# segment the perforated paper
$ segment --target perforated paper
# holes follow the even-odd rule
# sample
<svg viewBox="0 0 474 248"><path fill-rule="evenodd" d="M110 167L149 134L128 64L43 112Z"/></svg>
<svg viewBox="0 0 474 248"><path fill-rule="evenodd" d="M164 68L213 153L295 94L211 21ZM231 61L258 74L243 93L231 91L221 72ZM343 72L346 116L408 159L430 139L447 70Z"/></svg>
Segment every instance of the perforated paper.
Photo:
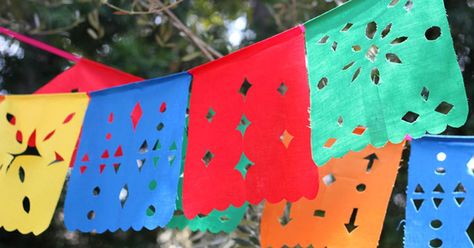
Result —
<svg viewBox="0 0 474 248"><path fill-rule="evenodd" d="M474 191L474 137L432 136L428 136L412 142L409 164L406 211L405 234L404 242L406 247L474 247L472 232L474 225L473 198L469 196ZM472 229L468 234L467 229Z"/></svg>
<svg viewBox="0 0 474 248"><path fill-rule="evenodd" d="M78 152L68 188L65 204L65 223L67 228L71 230L77 229L86 232L95 231L100 233L106 230L114 231L118 229L126 230L130 228L137 230L144 228L151 229L166 225L173 215L177 193L181 164L182 145L186 111L191 77L187 72L165 77L91 93L91 101L86 116Z"/></svg>
<svg viewBox="0 0 474 248"><path fill-rule="evenodd" d="M385 148L376 149L370 146L359 152L352 152L341 158L332 160L325 166L320 169L320 190L315 200L302 199L294 203L281 202L277 204L265 204L261 222L261 241L262 247L281 247L285 245L293 247L298 244L303 247L311 246L316 247L377 247L388 203L396 176L404 144L389 144Z"/></svg>
<svg viewBox="0 0 474 248"><path fill-rule="evenodd" d="M47 229L53 216L58 201L75 144L79 134L88 101L87 94L64 94L63 95L21 96L0 96L0 136L2 140L0 144L0 225L7 231L17 230L24 234L32 232L37 235Z"/></svg>
<svg viewBox="0 0 474 248"><path fill-rule="evenodd" d="M230 55L191 70L193 82L190 104L189 140L185 167L183 191L183 206L186 217L191 218L199 214L207 214L214 209L223 210L232 205L237 207L242 206L244 202L257 203L264 199L274 203L284 199L295 201L302 197L314 198L317 192L317 168L311 158L309 119L309 92L305 62L304 38L301 27L297 27L236 52Z"/></svg>
<svg viewBox="0 0 474 248"><path fill-rule="evenodd" d="M443 0L353 0L319 17L305 23L309 78L311 94L311 118L313 157L316 163L321 166L332 157L340 157L351 150L358 151L371 144L377 147L383 146L387 142L400 143L408 133L414 138L422 136L425 132L438 133L444 131L447 125L459 127L465 122L468 111L465 89L454 51Z"/></svg>
<svg viewBox="0 0 474 248"><path fill-rule="evenodd" d="M77 63L67 70L59 75L35 92L40 94L47 93L79 92L88 92L103 89L128 83L142 81L143 79L96 62L82 58Z"/></svg>

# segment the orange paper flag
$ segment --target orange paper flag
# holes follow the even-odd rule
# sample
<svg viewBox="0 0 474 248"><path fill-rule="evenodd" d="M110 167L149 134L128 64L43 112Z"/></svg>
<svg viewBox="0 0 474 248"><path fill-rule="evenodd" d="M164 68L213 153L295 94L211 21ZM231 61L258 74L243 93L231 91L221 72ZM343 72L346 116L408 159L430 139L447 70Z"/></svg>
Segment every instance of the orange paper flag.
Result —
<svg viewBox="0 0 474 248"><path fill-rule="evenodd" d="M315 247L376 247L379 239L386 210L398 169L404 144L392 144L388 143L384 148L376 149L370 146L359 152L352 152L341 158L332 160L326 165L320 168L320 190L315 200L302 199L294 204L283 202L276 204L266 204L263 213L261 223L261 241L262 247L280 247L284 245L291 246L300 245L304 247L311 245Z"/></svg>

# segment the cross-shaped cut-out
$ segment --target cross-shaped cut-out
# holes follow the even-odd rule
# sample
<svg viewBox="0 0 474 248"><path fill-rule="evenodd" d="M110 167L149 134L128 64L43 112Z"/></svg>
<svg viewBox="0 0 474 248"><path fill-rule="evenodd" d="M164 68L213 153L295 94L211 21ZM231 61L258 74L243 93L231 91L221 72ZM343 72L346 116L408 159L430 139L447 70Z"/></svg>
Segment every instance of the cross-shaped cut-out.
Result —
<svg viewBox="0 0 474 248"><path fill-rule="evenodd" d="M245 98L247 95L248 91L252 86L252 84L246 79L248 78L245 78L239 90L239 93L243 95Z"/></svg>
<svg viewBox="0 0 474 248"><path fill-rule="evenodd" d="M250 160L247 157L244 153L242 153L239 161L235 167L235 169L239 171L245 179L248 170L250 167L254 165L254 163Z"/></svg>
<svg viewBox="0 0 474 248"><path fill-rule="evenodd" d="M281 142L282 142L286 149L287 148L288 148L290 144L294 137L293 135L292 135L285 129L281 136L280 137Z"/></svg>
<svg viewBox="0 0 474 248"><path fill-rule="evenodd" d="M243 114L236 129L244 136L246 131L248 127L251 123L245 115L246 114Z"/></svg>
<svg viewBox="0 0 474 248"><path fill-rule="evenodd" d="M132 123L133 125L133 129L135 130L142 116L143 112L139 102L138 101L132 111L131 116Z"/></svg>

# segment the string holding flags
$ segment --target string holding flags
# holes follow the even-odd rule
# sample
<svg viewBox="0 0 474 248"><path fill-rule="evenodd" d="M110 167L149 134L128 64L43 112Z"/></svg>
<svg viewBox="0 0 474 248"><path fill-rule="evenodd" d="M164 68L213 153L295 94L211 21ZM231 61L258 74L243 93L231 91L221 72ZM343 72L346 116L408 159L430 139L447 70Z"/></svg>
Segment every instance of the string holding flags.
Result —
<svg viewBox="0 0 474 248"><path fill-rule="evenodd" d="M342 158L334 159L320 169L320 190L317 197L313 200L302 199L294 203L281 202L276 204L265 204L261 222L261 241L262 247L281 247L285 245L292 247L299 245L303 247L370 247L377 246L392 188L395 181L404 144L388 144L384 147L377 149L369 147L359 152L351 152Z"/></svg>
<svg viewBox="0 0 474 248"><path fill-rule="evenodd" d="M371 144L379 148L389 141L393 143L401 143L407 134L417 139L426 133L441 133L447 126L458 127L465 123L468 112L468 106L463 81L454 51L445 9L442 0L395 1L391 0L353 0L304 24L306 29L306 44L311 95L311 121L313 156L316 163L321 166L332 157L341 157L351 150L358 151Z"/></svg>
<svg viewBox="0 0 474 248"><path fill-rule="evenodd" d="M159 226L165 226L171 218L174 210L181 164L181 155L190 80L189 73L181 73L165 77L91 93L91 101L87 111L75 164L68 187L65 204L65 224L68 229L74 230L103 232L107 230L114 231L118 229L126 230L130 228L137 230L144 228L153 229Z"/></svg>
<svg viewBox="0 0 474 248"><path fill-rule="evenodd" d="M193 84L190 102L189 141L184 171L183 202L184 213L189 219L199 214L207 214L213 210L223 210L231 206L241 206L247 201L254 204L264 199L274 203L284 199L295 201L301 197L314 198L317 192L317 169L311 158L309 120L308 122L309 93L306 68L303 31L301 27L296 27L273 37L238 51L225 57L193 69L189 72L193 75Z"/></svg>
<svg viewBox="0 0 474 248"><path fill-rule="evenodd" d="M87 94L58 94L56 95L38 95L0 96L0 136L2 140L0 144L0 225L7 231L17 230L24 234L32 232L37 235L43 232L49 225L60 196L75 144L79 135L80 128L88 102Z"/></svg>
<svg viewBox="0 0 474 248"><path fill-rule="evenodd" d="M412 142L408 173L408 179L406 213L405 236L404 241L405 247L420 247L424 246L439 247L471 247L474 243L474 237L471 230L474 228L473 199L471 195L474 189L474 137L427 136Z"/></svg>

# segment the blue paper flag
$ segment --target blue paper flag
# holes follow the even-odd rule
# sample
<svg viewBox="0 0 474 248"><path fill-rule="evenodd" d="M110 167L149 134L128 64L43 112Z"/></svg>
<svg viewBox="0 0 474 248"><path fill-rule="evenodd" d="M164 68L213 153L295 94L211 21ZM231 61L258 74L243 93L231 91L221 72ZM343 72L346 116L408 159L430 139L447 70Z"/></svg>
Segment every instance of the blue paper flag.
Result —
<svg viewBox="0 0 474 248"><path fill-rule="evenodd" d="M65 204L65 225L70 230L103 232L107 230L114 231L118 229L126 230L132 227L135 231L144 228L151 229L166 225L172 217L175 207L180 173L183 136L191 76L186 72L165 77L91 93L91 100L86 115L77 155L68 188Z"/></svg>
<svg viewBox="0 0 474 248"><path fill-rule="evenodd" d="M405 247L473 247L472 237L466 231L474 227L474 199L470 196L474 191L474 137L428 136L421 139L412 141L408 175L407 201L406 208Z"/></svg>

